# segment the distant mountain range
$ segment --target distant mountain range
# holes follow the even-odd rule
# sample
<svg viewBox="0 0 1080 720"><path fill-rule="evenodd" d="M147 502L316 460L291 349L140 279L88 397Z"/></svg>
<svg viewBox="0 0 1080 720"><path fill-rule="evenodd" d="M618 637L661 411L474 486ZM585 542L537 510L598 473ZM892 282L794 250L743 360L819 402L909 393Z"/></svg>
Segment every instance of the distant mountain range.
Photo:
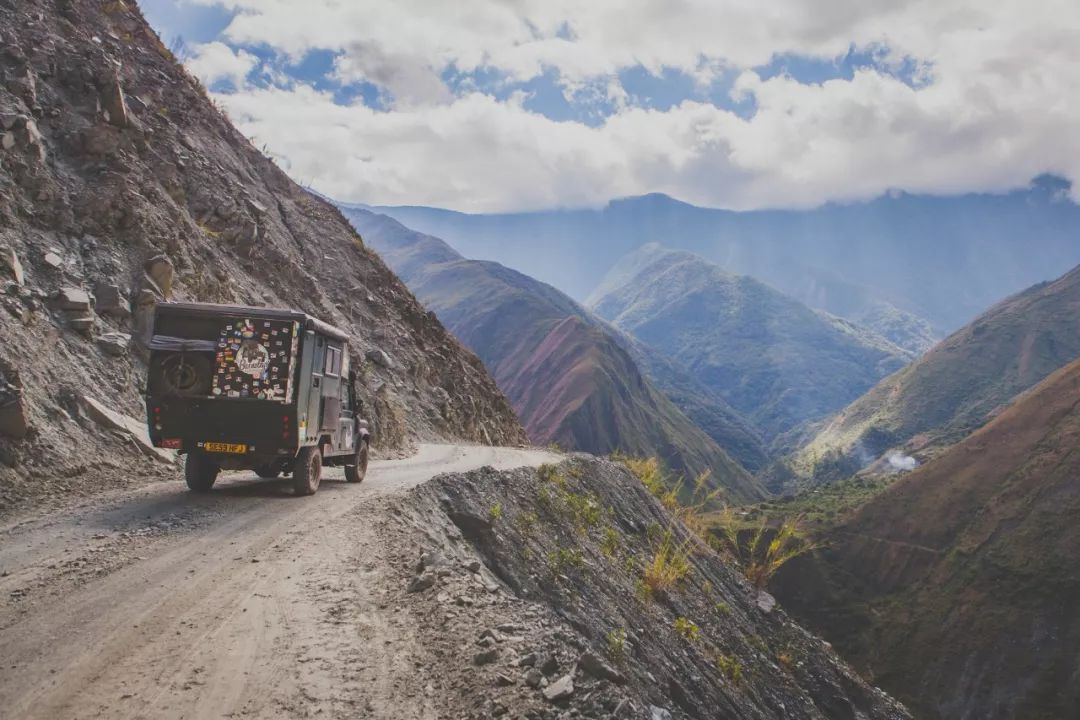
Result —
<svg viewBox="0 0 1080 720"><path fill-rule="evenodd" d="M973 194L944 197L897 193L869 202L846 205L831 204L809 210L770 210L739 212L694 207L659 194L614 201L602 209L554 211L492 215L472 215L421 207L379 208L410 227L442 237L468 257L494 260L551 284L581 301L594 291L597 282L620 257L650 242L693 251L733 272L753 276L806 303L868 327L908 349L917 350L960 327L1001 298L1053 277L1080 263L1080 207L1067 198L1068 184L1046 175L1035 180L1030 189L1000 195Z"/></svg>
<svg viewBox="0 0 1080 720"><path fill-rule="evenodd" d="M1002 411L994 420L921 468L905 476L860 508L851 520L823 533L824 551L784 569L773 586L786 608L820 631L857 666L925 718L1074 718L1080 703L1077 660L1080 632L1080 499L1080 359L1053 374ZM1048 302L1035 290L996 309L988 317ZM1027 344L1015 325L985 330ZM1036 360L1032 358L1014 358L1022 369ZM965 353L966 361L976 362L981 353ZM1074 334L1078 308L1070 308Z"/></svg>
<svg viewBox="0 0 1080 720"><path fill-rule="evenodd" d="M1041 283L998 303L908 367L886 379L842 411L799 453L794 465L804 475L813 475L816 463L821 479L837 479L893 450L920 455L932 453L959 440L988 421L1022 391L1028 389L1059 368L1080 357L1080 266L1054 281ZM828 477L831 464L844 468L836 477Z"/></svg>
<svg viewBox="0 0 1080 720"><path fill-rule="evenodd" d="M792 449L809 425L851 402L882 378L909 363L913 354L870 332L851 323L810 308L752 278L734 275L694 254L649 244L617 262L590 298L591 307L598 315L689 370L700 384L712 390L750 421L777 450Z"/></svg>
<svg viewBox="0 0 1080 720"><path fill-rule="evenodd" d="M534 443L542 445L554 442L566 448L601 454L620 452L661 457L671 469L690 478L711 469L717 484L726 488L731 501L747 501L762 497L763 491L750 474L713 439L683 414L641 371L634 357L646 358L648 353L556 289L496 263L465 259L438 238L414 232L390 218L346 205L342 209L370 246L377 251L422 301L466 345L478 354L512 403ZM752 463L761 464L765 454L754 431L719 399L701 395L701 410L716 422L710 429ZM665 365L669 381L691 389L694 382L673 364Z"/></svg>

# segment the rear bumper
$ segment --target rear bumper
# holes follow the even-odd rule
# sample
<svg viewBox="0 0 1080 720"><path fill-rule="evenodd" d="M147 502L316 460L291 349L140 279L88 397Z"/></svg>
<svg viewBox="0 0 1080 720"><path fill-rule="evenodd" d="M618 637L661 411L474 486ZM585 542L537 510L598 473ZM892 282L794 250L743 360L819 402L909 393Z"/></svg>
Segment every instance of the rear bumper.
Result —
<svg viewBox="0 0 1080 720"><path fill-rule="evenodd" d="M295 425L295 415L292 406L259 401L189 398L167 398L147 397L147 421L150 440L155 446L178 451L182 454L198 451L206 452L220 461L223 467L252 468L272 461L292 458L300 448Z"/></svg>

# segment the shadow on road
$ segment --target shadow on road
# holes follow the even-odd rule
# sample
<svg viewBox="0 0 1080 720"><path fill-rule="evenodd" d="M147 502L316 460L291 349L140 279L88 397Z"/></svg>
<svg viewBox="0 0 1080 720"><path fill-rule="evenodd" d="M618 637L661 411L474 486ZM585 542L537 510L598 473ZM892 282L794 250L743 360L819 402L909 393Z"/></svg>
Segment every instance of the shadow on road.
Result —
<svg viewBox="0 0 1080 720"><path fill-rule="evenodd" d="M162 520L184 524L202 517L241 513L258 506L257 499L269 499L303 503L312 499L293 495L290 478L266 480L248 472L222 476L209 493L201 494L191 492L181 484L176 484L176 489L139 497L127 497L121 504L107 506L84 516L78 523L87 527L118 530L129 530ZM317 496L346 491L346 483L336 479L323 479Z"/></svg>

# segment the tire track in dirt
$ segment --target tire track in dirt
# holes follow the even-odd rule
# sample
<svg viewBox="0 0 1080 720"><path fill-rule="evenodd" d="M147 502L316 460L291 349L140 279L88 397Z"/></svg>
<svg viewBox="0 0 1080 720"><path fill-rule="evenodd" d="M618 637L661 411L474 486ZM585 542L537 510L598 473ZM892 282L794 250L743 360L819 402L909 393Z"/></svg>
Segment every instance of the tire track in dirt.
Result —
<svg viewBox="0 0 1080 720"><path fill-rule="evenodd" d="M287 716L428 718L436 716L421 668L431 664L408 616L384 599L396 577L385 564L384 540L377 536L375 518L387 508L387 498L441 473L490 465L505 468L549 462L555 456L542 450L426 445L411 459L373 463L368 481L358 487L328 480L312 498L286 498L285 483L257 481L246 475L229 476L210 496L193 496L173 482L124 493L0 529L0 599L0 643L5 659L0 671L0 708L18 718L271 718ZM162 516L183 518L160 532L138 535ZM80 557L80 572L73 574L61 559Z"/></svg>

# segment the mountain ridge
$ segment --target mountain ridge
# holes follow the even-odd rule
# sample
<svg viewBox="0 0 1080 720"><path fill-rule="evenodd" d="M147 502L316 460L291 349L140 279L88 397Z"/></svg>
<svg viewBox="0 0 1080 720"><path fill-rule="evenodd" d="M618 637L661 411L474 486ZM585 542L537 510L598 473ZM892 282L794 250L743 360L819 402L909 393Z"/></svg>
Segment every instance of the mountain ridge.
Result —
<svg viewBox="0 0 1080 720"><path fill-rule="evenodd" d="M717 391L731 406L759 428L767 441L782 448L795 442L812 422L822 419L910 360L912 354L848 322L809 308L752 278L733 275L694 254L652 244L638 250L617 263L599 287L610 288L604 296L593 296L593 310L648 346L687 367L699 382Z"/></svg>
<svg viewBox="0 0 1080 720"><path fill-rule="evenodd" d="M732 500L760 497L763 491L712 436L699 429L642 373L627 340L560 291L497 263L465 259L440 239L415 232L386 217L346 208L352 221L424 301L460 339L477 352L515 406L533 441L602 454L617 452L660 456L678 474L691 478L708 469L732 492ZM714 409L716 422L725 424L735 438L732 444L739 451L757 450L752 430L742 428L736 414Z"/></svg>
<svg viewBox="0 0 1080 720"><path fill-rule="evenodd" d="M1038 284L999 302L908 367L887 378L838 413L796 456L794 463L803 476L813 475L814 458L853 457L857 466L865 466L894 447L906 453L932 453L978 429L1018 395L1080 355L1080 265L1055 280Z"/></svg>
<svg viewBox="0 0 1080 720"><path fill-rule="evenodd" d="M813 306L861 323L876 306L897 311L916 331L915 342L925 342L923 320L929 323L932 340L951 333L995 302L1037 282L1053 278L1080 262L1080 251L1072 229L1080 223L1080 206L1067 198L1068 185L1056 178L1040 176L1025 190L940 196L893 193L865 202L827 204L814 209L737 211L702 208L654 196L621 199L602 208L477 215L412 206L379 209L416 229L443 237L469 257L499 261L555 286L578 300L589 296L597 281L619 258L649 242L660 241L669 246L698 253L730 271L755 277ZM852 287L863 299L850 304ZM807 276L816 276L816 285L808 287ZM873 328L884 335L887 326Z"/></svg>

